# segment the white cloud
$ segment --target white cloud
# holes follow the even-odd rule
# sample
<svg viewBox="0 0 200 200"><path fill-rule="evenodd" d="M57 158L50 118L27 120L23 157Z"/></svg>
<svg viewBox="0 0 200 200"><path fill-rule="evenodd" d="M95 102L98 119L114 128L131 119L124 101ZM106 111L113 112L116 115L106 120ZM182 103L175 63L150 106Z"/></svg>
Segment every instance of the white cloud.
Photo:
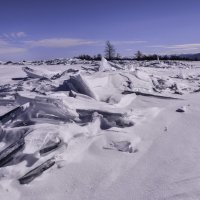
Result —
<svg viewBox="0 0 200 200"><path fill-rule="evenodd" d="M27 34L26 33L21 31L22 32L16 32L8 33L4 33L2 36L6 39L14 39L23 38L27 36Z"/></svg>
<svg viewBox="0 0 200 200"><path fill-rule="evenodd" d="M65 48L74 46L89 45L93 45L99 43L98 41L86 40L81 39L61 38L52 38L37 40L23 41L25 40L17 41L11 39L13 38L22 37L24 36L24 32L17 32L19 33L14 33L7 35L9 34L4 34L4 36L0 38L0 54L14 54L21 53L27 51L31 48L37 47L56 48Z"/></svg>
<svg viewBox="0 0 200 200"><path fill-rule="evenodd" d="M8 44L5 40L1 39L0 40L0 48L4 46L8 45Z"/></svg>
<svg viewBox="0 0 200 200"><path fill-rule="evenodd" d="M133 51L133 49L125 49L125 51Z"/></svg>
<svg viewBox="0 0 200 200"><path fill-rule="evenodd" d="M156 48L167 48L169 46L165 45L149 45L151 46L147 46L145 47Z"/></svg>
<svg viewBox="0 0 200 200"><path fill-rule="evenodd" d="M186 44L170 45L155 45L149 46L147 47L154 48L159 48L165 51L163 52L167 54L171 54L175 53L177 54L186 53L199 53L200 51L200 43L189 43L191 44Z"/></svg>
<svg viewBox="0 0 200 200"><path fill-rule="evenodd" d="M90 45L95 44L98 42L96 41L87 40L79 39L63 38L49 38L47 39L37 40L25 41L24 43L30 46L31 47L42 47L59 48L64 48L73 46Z"/></svg>
<svg viewBox="0 0 200 200"><path fill-rule="evenodd" d="M14 34L16 35L15 36L19 38L26 37L28 35L24 32L18 32Z"/></svg>
<svg viewBox="0 0 200 200"><path fill-rule="evenodd" d="M14 54L21 53L26 51L26 49L24 48L14 47L9 46L2 48L0 46L0 55L5 54Z"/></svg>
<svg viewBox="0 0 200 200"><path fill-rule="evenodd" d="M175 45L169 46L169 48L173 48L182 49L187 49L196 48L200 48L200 44L196 43L197 44L187 44Z"/></svg>
<svg viewBox="0 0 200 200"><path fill-rule="evenodd" d="M200 49L198 48L187 48L185 49L171 49L167 51L164 51L163 54L186 54L195 53L193 54L198 53L200 52Z"/></svg>
<svg viewBox="0 0 200 200"><path fill-rule="evenodd" d="M10 35L6 33L5 33L0 37L8 39L10 38Z"/></svg>
<svg viewBox="0 0 200 200"><path fill-rule="evenodd" d="M81 39L65 38L46 38L48 39L35 40L27 41L23 42L31 47L42 47L59 48L64 48L74 46L91 45L98 45L102 46L105 45L105 41L101 41L85 40ZM147 41L137 40L133 41L112 41L111 43L115 45L133 44L147 43L145 42Z"/></svg>
<svg viewBox="0 0 200 200"><path fill-rule="evenodd" d="M113 43L115 45L119 45L130 44L134 44L147 43L147 41L139 40L132 40L130 41L114 41L110 43Z"/></svg>
<svg viewBox="0 0 200 200"><path fill-rule="evenodd" d="M25 52L26 50L25 48L17 47L12 45L6 41L1 39L0 40L0 52L1 56L3 54L13 54Z"/></svg>

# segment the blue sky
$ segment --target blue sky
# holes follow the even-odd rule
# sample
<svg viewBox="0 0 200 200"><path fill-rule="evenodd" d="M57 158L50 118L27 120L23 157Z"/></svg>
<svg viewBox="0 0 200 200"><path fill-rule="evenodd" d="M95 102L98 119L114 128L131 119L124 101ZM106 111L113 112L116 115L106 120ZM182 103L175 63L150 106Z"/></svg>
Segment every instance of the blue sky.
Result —
<svg viewBox="0 0 200 200"><path fill-rule="evenodd" d="M109 40L114 44L116 51L123 55L131 56L138 50L148 54L154 53L165 54L194 53L200 52L200 27L199 23L200 19L200 0L102 0L0 0L0 60L21 60L26 59L30 60L69 57L81 54L89 54L94 55L98 53L103 54L105 41Z"/></svg>

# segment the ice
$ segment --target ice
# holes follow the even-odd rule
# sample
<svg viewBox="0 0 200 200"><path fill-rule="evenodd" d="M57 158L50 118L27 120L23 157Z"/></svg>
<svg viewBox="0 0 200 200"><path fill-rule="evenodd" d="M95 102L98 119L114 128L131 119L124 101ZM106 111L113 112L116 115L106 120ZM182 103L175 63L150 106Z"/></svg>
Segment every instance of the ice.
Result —
<svg viewBox="0 0 200 200"><path fill-rule="evenodd" d="M108 62L104 57L102 57L99 69L101 71L108 71L112 70L112 68L110 64Z"/></svg>
<svg viewBox="0 0 200 200"><path fill-rule="evenodd" d="M46 161L45 162L36 168L32 170L19 179L20 184L27 184L29 183L38 176L40 175L45 171L51 167L55 164L55 161L52 159Z"/></svg>
<svg viewBox="0 0 200 200"><path fill-rule="evenodd" d="M89 199L101 200L136 199L163 199L192 197L198 199L197 195L199 190L200 149L199 144L200 92L200 62L159 61L108 61L103 57L101 61L84 61L77 59L57 59L49 61L27 62L20 64L1 65L0 78L0 196L3 200L5 196L11 199L22 200L36 199L40 200L49 199ZM15 73L11 73L14 69Z"/></svg>
<svg viewBox="0 0 200 200"><path fill-rule="evenodd" d="M99 71L111 71L122 70L123 68L123 67L115 63L108 61L103 57L102 57L99 69Z"/></svg>
<svg viewBox="0 0 200 200"><path fill-rule="evenodd" d="M80 75L75 76L71 76L68 82L68 86L70 90L75 90L75 92L76 92L87 95L88 96L92 98L97 99L97 98L93 91L92 92L88 85L86 79L85 81L84 77L79 74Z"/></svg>
<svg viewBox="0 0 200 200"><path fill-rule="evenodd" d="M54 73L50 71L44 69L32 68L28 67L24 67L22 68L25 73L26 73L29 78L42 78L51 79L49 78L55 79L59 78L66 73L64 72L61 73L61 74L54 72Z"/></svg>

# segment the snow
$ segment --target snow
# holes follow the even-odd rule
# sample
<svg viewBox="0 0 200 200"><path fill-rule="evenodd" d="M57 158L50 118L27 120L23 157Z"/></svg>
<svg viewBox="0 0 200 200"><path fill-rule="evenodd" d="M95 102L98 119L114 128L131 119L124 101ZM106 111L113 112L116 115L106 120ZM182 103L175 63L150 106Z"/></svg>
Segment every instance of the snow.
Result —
<svg viewBox="0 0 200 200"><path fill-rule="evenodd" d="M51 200L56 199L63 200L67 199L74 200L84 199L111 200L136 199L140 200L173 199L199 199L199 193L200 181L199 177L200 169L199 121L200 117L200 62L177 62L167 61L145 62L127 61L123 63L109 62L103 57L101 61L96 63L70 59L67 64L53 65L44 64L37 66L30 61L24 69L24 65L0 65L0 198L6 200Z"/></svg>

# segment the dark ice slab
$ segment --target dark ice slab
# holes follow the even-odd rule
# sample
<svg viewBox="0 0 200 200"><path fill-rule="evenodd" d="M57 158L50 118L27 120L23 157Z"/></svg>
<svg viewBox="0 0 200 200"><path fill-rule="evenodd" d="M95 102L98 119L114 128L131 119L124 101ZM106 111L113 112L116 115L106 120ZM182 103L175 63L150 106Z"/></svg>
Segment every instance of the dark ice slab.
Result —
<svg viewBox="0 0 200 200"><path fill-rule="evenodd" d="M37 167L30 171L22 177L18 179L19 183L22 184L27 184L34 180L35 178L39 176L45 171L51 167L55 164L55 160L52 158L48 160L43 163Z"/></svg>

